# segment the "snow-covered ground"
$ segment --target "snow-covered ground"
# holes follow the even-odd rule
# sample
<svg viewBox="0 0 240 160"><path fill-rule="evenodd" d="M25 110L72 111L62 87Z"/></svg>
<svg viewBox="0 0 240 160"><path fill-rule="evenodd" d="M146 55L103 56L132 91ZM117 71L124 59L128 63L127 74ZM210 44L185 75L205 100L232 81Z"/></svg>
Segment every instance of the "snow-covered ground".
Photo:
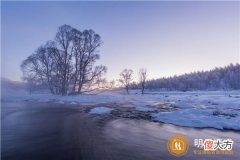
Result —
<svg viewBox="0 0 240 160"><path fill-rule="evenodd" d="M61 103L73 105L82 104L92 104L117 103L121 104L121 107L131 106L140 112L148 112L151 114L152 120L183 126L192 127L210 127L220 129L229 129L240 130L240 91L230 91L226 92L222 91L206 91L184 92L170 91L172 92L151 91L147 91L147 94L143 95L139 94L139 91L131 91L130 95L125 94L124 90L107 91L96 95L90 95L92 94L84 95L62 96L47 94L30 94L22 90L11 90L2 88L2 93L1 102L12 102L29 101L42 102ZM90 111L90 113L110 113L112 110L103 106L103 108L95 108Z"/></svg>
<svg viewBox="0 0 240 160"><path fill-rule="evenodd" d="M110 113L112 109L111 109L107 107L97 107L92 109L91 109L89 113L94 114L105 114Z"/></svg>

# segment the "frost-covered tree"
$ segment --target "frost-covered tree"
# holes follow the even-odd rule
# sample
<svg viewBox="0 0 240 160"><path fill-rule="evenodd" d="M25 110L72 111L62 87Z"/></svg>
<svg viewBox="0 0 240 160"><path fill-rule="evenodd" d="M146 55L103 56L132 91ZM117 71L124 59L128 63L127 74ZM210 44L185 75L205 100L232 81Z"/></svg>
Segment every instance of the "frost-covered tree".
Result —
<svg viewBox="0 0 240 160"><path fill-rule="evenodd" d="M144 94L144 92L146 84L147 74L147 70L143 68L139 70L139 82L141 89L141 94Z"/></svg>
<svg viewBox="0 0 240 160"><path fill-rule="evenodd" d="M102 65L96 66L94 64L100 57L98 53L98 48L102 44L101 37L92 30L85 30L82 32L68 25L63 25L58 28L54 41L49 41L44 45L38 48L35 52L22 62L21 67L23 72L23 76L24 80L31 79L39 82L46 85L53 94L57 94L66 95L71 92L82 93L82 89L88 89L101 83L103 79L102 76L106 71L106 67Z"/></svg>
<svg viewBox="0 0 240 160"><path fill-rule="evenodd" d="M100 79L102 74L106 72L106 67L101 65L96 67L94 67L95 62L100 58L99 54L97 54L97 50L100 45L102 44L101 37L92 30L86 30L82 32L79 31L75 29L73 31L73 37L74 51L73 49L74 55L74 62L74 66L73 87L73 91L78 91L76 92L80 93L85 83L91 83L92 86L95 83L99 82Z"/></svg>
<svg viewBox="0 0 240 160"><path fill-rule="evenodd" d="M203 71L195 72L178 76L175 76L166 78L162 78L148 81L146 88L153 89L175 90L185 91L200 90L226 90L224 91L232 90L236 90L240 89L240 64L236 63L235 65L231 64L225 67L219 67L209 71Z"/></svg>
<svg viewBox="0 0 240 160"><path fill-rule="evenodd" d="M119 81L125 88L127 92L128 95L129 93L129 89L131 82L133 79L133 70L129 69L125 69L120 73L120 77Z"/></svg>

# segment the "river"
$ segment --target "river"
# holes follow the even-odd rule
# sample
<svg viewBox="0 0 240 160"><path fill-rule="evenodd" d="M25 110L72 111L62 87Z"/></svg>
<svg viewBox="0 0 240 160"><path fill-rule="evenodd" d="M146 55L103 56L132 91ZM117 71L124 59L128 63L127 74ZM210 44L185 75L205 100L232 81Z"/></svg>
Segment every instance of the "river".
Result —
<svg viewBox="0 0 240 160"><path fill-rule="evenodd" d="M178 159L239 159L240 147L240 133L233 131L223 131L209 128L201 129L182 127L142 119L120 118L111 118L111 116L105 115L101 116L91 115L83 111L82 106L48 103L42 103L24 102L20 103L12 102L2 102L1 113L1 159L4 160L90 160L141 160ZM193 144L194 138L230 138L234 140L233 155L193 155ZM166 146L168 138L176 134L181 134L188 138L190 147L187 154L181 157L175 157L169 153Z"/></svg>

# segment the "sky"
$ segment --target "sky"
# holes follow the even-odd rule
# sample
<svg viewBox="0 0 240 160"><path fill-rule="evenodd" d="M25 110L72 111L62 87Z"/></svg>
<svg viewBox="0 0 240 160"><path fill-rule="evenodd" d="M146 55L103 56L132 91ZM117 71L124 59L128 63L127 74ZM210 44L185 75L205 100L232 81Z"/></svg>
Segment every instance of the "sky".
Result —
<svg viewBox="0 0 240 160"><path fill-rule="evenodd" d="M1 2L1 76L13 80L21 80L22 74L20 69L20 65L23 60L40 46L49 40L53 40L58 27L63 24L67 24L80 30L88 29L92 29L102 37L103 45L99 48L101 59L96 63L106 65L108 69L107 76L109 80L119 78L119 73L126 68L132 69L135 73L135 79L140 68L147 68L149 79L178 75L194 71L209 70L215 67L225 66L231 63L240 63L239 43L240 45L240 2L190 2L192 1L168 2L164 1L154 2L119 2L48 2Z"/></svg>

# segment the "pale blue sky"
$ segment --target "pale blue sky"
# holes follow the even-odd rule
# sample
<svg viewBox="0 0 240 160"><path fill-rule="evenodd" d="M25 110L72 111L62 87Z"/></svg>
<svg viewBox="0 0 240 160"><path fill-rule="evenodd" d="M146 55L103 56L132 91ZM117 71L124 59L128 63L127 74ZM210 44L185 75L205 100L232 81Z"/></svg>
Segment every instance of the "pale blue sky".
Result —
<svg viewBox="0 0 240 160"><path fill-rule="evenodd" d="M149 74L149 78L155 78L182 74L188 72L200 70L208 70L218 66L223 66L232 63L239 62L239 34L240 2L165 2L160 2L1 2L1 16L2 20L1 31L2 37L1 60L2 77L6 77L13 80L20 80L22 74L19 67L22 61L29 55L39 46L49 40L53 39L58 27L63 24L68 24L80 30L87 29L91 29L100 34L104 43L100 49L101 59L98 63L105 64L108 68L107 78L112 79L116 79L124 68L130 68L134 70L136 76L138 69L143 67L148 69Z"/></svg>

